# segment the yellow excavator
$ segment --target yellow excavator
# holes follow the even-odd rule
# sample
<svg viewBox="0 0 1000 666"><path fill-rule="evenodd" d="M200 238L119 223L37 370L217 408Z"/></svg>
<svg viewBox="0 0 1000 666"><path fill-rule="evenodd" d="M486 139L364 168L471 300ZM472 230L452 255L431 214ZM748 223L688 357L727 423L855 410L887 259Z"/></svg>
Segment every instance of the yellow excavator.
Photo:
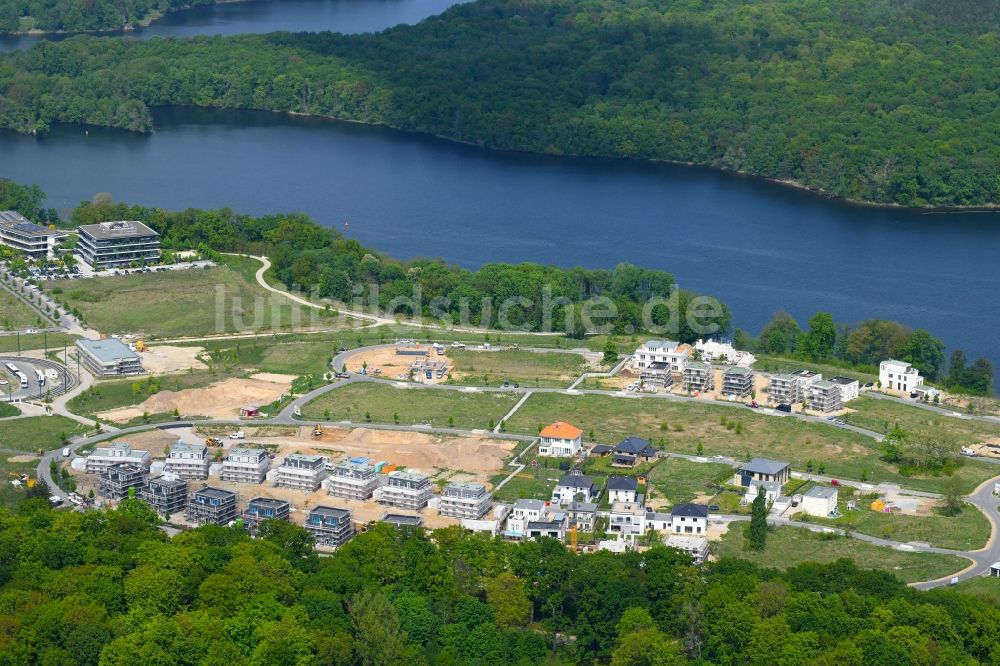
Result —
<svg viewBox="0 0 1000 666"><path fill-rule="evenodd" d="M316 424L312 432L312 436L316 438L320 438L323 434L323 430L321 424Z"/></svg>

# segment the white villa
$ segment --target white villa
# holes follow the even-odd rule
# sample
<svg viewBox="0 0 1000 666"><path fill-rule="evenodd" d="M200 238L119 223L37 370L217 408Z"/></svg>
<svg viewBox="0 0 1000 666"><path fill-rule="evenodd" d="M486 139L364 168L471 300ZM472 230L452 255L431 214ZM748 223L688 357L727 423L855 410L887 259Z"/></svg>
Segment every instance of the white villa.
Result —
<svg viewBox="0 0 1000 666"><path fill-rule="evenodd" d="M633 353L633 367L640 370L652 363L664 363L669 367L671 372L678 374L683 372L691 353L692 349L689 345L667 340L648 340Z"/></svg>
<svg viewBox="0 0 1000 666"><path fill-rule="evenodd" d="M879 379L882 389L892 393L908 395L923 384L923 379L916 368L904 361L890 359L880 362Z"/></svg>

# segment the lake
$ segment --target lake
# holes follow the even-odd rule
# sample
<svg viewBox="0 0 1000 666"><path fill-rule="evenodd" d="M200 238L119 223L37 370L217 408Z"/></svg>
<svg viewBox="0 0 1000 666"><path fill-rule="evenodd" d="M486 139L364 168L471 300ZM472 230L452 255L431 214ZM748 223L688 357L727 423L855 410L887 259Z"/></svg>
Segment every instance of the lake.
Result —
<svg viewBox="0 0 1000 666"><path fill-rule="evenodd" d="M463 0L256 0L252 1L204 6L170 13L146 27L129 33L129 38L146 39L153 37L188 37L198 35L229 35L278 31L330 31L346 33L376 32L400 24L414 24L427 17L439 14ZM0 36L0 53L27 48L41 39L59 39L65 36Z"/></svg>
<svg viewBox="0 0 1000 666"><path fill-rule="evenodd" d="M963 347L970 357L987 356L998 366L1000 269L995 261L1000 243L1000 215L987 213L931 214L918 211L856 207L765 181L700 168L496 153L432 138L355 124L255 112L172 109L155 112L156 131L151 135L63 125L43 139L0 131L0 176L39 185L50 195L49 205L65 210L103 190L116 199L168 208L228 206L250 214L301 211L363 243L400 258L435 256L472 268L489 261L533 261L567 266L610 267L622 261L673 272L683 287L718 296L731 307L736 325L755 332L781 307L803 323L815 310L830 310L838 321L851 323L877 316L928 329L952 347Z"/></svg>

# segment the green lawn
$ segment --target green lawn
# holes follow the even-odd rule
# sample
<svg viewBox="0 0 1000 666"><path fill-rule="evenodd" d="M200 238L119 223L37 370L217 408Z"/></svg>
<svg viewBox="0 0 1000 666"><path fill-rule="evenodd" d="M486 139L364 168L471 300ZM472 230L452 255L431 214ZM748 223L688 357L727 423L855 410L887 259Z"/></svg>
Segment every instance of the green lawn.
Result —
<svg viewBox="0 0 1000 666"><path fill-rule="evenodd" d="M558 352L540 353L510 350L500 351L477 351L457 349L447 349L447 355L454 365L449 383L462 385L499 386L505 381L533 387L566 387L587 369L585 358L579 354Z"/></svg>
<svg viewBox="0 0 1000 666"><path fill-rule="evenodd" d="M583 463L582 468L585 473L606 476L632 476L636 477L648 475L650 471L661 462L657 461L646 463L640 463L630 468L612 467L612 456L591 456Z"/></svg>
<svg viewBox="0 0 1000 666"><path fill-rule="evenodd" d="M69 348L73 348L78 337L63 333L52 333L40 334L23 334L19 336L9 335L0 336L0 352L5 353L16 352L19 347L21 351L45 349L46 343L49 350L57 349L61 351L64 345Z"/></svg>
<svg viewBox="0 0 1000 666"><path fill-rule="evenodd" d="M716 492L709 487L720 482L725 483L725 479L733 477L733 469L730 465L722 463L699 463L680 458L670 458L663 461L653 469L649 476L649 482L656 491L674 504L692 501L697 495L714 495Z"/></svg>
<svg viewBox="0 0 1000 666"><path fill-rule="evenodd" d="M540 394L536 392L518 411L507 425L508 432L536 434L540 425L560 420L574 424L589 434L592 429L596 442L616 443L629 434L653 440L665 450L694 454L700 442L706 455L723 454L744 460L754 456L772 457L788 461L797 469L803 469L806 461L823 462L826 474L851 479L894 482L906 487L940 492L950 477L921 476L903 477L894 467L880 460L878 443L871 438L822 423L815 423L703 402L593 395ZM987 464L968 461L955 474L966 493L997 472Z"/></svg>
<svg viewBox="0 0 1000 666"><path fill-rule="evenodd" d="M807 562L827 564L844 557L853 559L859 567L886 570L907 583L941 578L965 568L969 562L961 557L929 553L901 551L869 544L852 538L818 534L803 528L783 527L774 528L769 532L766 549L760 553L744 549L744 524L733 524L721 540L712 544L713 552L720 556L730 556L750 561L761 566L785 569Z"/></svg>
<svg viewBox="0 0 1000 666"><path fill-rule="evenodd" d="M996 606L1000 604L1000 577L981 576L962 581L952 588L957 591L974 597Z"/></svg>
<svg viewBox="0 0 1000 666"><path fill-rule="evenodd" d="M326 419L327 409L330 421L349 420L356 423L366 422L366 413L370 413L372 423L394 423L394 413L402 425L427 423L437 427L446 427L451 424L459 428L476 429L487 428L490 421L497 423L515 403L518 396L506 393L467 393L463 391L410 388L404 389L382 384L358 383L330 391L309 403L303 410L303 418L307 420Z"/></svg>
<svg viewBox="0 0 1000 666"><path fill-rule="evenodd" d="M57 448L62 444L61 433L69 436L81 434L86 431L86 427L79 423L63 416L42 416L4 421L0 426L0 448L32 452L40 449L49 450Z"/></svg>
<svg viewBox="0 0 1000 666"><path fill-rule="evenodd" d="M14 486L9 483L9 473L28 474L34 479L36 471L36 462L11 462L9 456L0 456L0 507L12 508L25 496L26 490L24 486Z"/></svg>
<svg viewBox="0 0 1000 666"><path fill-rule="evenodd" d="M909 435L922 441L933 440L945 444L956 452L963 446L981 443L990 438L1000 438L1000 425L993 425L979 421L943 415L919 407L903 404L890 400L867 397L862 397L848 404L854 411L844 416L844 420L852 424L882 433L888 433L897 424Z"/></svg>
<svg viewBox="0 0 1000 666"><path fill-rule="evenodd" d="M869 500L858 500L859 511L847 511L845 500L841 502L840 510L843 515L836 519L824 519L809 517L808 521L852 529L864 534L901 542L926 542L933 546L958 550L975 550L984 546L990 536L991 525L983 513L971 506L965 506L957 516L945 516L937 508L932 515L921 516L873 512L868 509Z"/></svg>
<svg viewBox="0 0 1000 666"><path fill-rule="evenodd" d="M0 418L3 418L20 415L20 411L14 406L6 402L0 402Z"/></svg>
<svg viewBox="0 0 1000 666"><path fill-rule="evenodd" d="M72 282L54 282L46 285L53 297L82 312L87 324L107 333L131 333L148 337L194 336L237 331L290 329L294 324L307 325L314 314L327 326L326 318L318 315L319 310L299 308L283 297L266 291L254 282L248 282L240 270L223 265L209 269L197 269L85 279Z"/></svg>
<svg viewBox="0 0 1000 666"><path fill-rule="evenodd" d="M191 343L204 348L213 365L221 367L237 367L275 373L297 375L313 374L320 375L330 370L329 362L340 346L345 346L349 341L347 334L318 333L311 334L263 335L248 339L215 341Z"/></svg>
<svg viewBox="0 0 1000 666"><path fill-rule="evenodd" d="M40 326L43 322L41 316L4 288L0 288L0 330L8 331Z"/></svg>
<svg viewBox="0 0 1000 666"><path fill-rule="evenodd" d="M499 490L493 491L493 496L496 501L512 503L518 499L538 499L547 501L551 499L553 490L557 482L566 472L553 468L537 468L526 467L522 471ZM498 474L491 479L491 485L494 486L508 476L510 472L509 470Z"/></svg>

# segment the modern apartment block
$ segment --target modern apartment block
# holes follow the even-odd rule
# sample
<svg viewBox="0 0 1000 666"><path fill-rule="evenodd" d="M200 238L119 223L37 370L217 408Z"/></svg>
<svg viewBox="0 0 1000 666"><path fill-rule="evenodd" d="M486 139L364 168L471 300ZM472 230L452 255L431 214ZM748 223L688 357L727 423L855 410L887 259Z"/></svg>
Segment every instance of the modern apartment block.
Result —
<svg viewBox="0 0 1000 666"><path fill-rule="evenodd" d="M376 489L381 486L385 477L370 464L347 461L342 461L335 466L325 482L329 495L346 499L363 500L371 498Z"/></svg>
<svg viewBox="0 0 1000 666"><path fill-rule="evenodd" d="M314 538L317 545L325 546L338 547L350 540L354 535L354 527L350 510L325 506L318 506L311 510L303 526Z"/></svg>
<svg viewBox="0 0 1000 666"><path fill-rule="evenodd" d="M282 520L286 521L289 519L290 505L288 501L264 497L255 497L249 501L246 509L242 515L244 526L251 535L255 536L259 533L260 525L266 520Z"/></svg>
<svg viewBox="0 0 1000 666"><path fill-rule="evenodd" d="M187 504L186 517L188 521L201 525L209 524L226 525L237 518L237 495L231 491L210 487L204 487L193 492L190 496Z"/></svg>
<svg viewBox="0 0 1000 666"><path fill-rule="evenodd" d="M714 373L712 367L709 363L698 361L691 361L686 364L683 371L684 389L690 392L707 392L714 389Z"/></svg>
<svg viewBox="0 0 1000 666"><path fill-rule="evenodd" d="M841 388L836 384L830 381L819 381L811 384L807 391L806 400L806 405L809 410L822 413L833 413L843 408Z"/></svg>
<svg viewBox="0 0 1000 666"><path fill-rule="evenodd" d="M311 492L319 488L325 475L325 461L323 456L294 453L285 457L282 463L277 469L277 475L275 481L275 486Z"/></svg>
<svg viewBox="0 0 1000 666"><path fill-rule="evenodd" d="M848 402L858 398L860 394L860 383L857 379L841 376L835 376L830 378L830 382L838 386L841 394L841 402L845 404Z"/></svg>
<svg viewBox="0 0 1000 666"><path fill-rule="evenodd" d="M142 450L133 450L127 443L121 442L97 448L86 458L86 473L91 474L99 474L112 465L122 463L129 463L141 466L148 470L151 465L152 460L148 451Z"/></svg>
<svg viewBox="0 0 1000 666"><path fill-rule="evenodd" d="M439 514L443 516L449 516L462 519L473 519L477 520L487 513L492 503L492 497L484 485L473 483L456 483L447 484L440 499Z"/></svg>
<svg viewBox="0 0 1000 666"><path fill-rule="evenodd" d="M879 380L882 388L895 393L907 395L923 384L923 378L911 364L904 361L890 359L880 362Z"/></svg>
<svg viewBox="0 0 1000 666"><path fill-rule="evenodd" d="M99 479L98 494L109 500L117 501L127 498L129 494L129 489L133 489L138 498L139 492L145 484L148 471L144 466L131 463L119 463L111 465L102 471Z"/></svg>
<svg viewBox="0 0 1000 666"><path fill-rule="evenodd" d="M164 517L175 515L183 513L188 499L188 481L179 478L159 476L148 480L145 486L139 493L140 498L144 501L159 514Z"/></svg>
<svg viewBox="0 0 1000 666"><path fill-rule="evenodd" d="M82 259L96 271L123 266L127 266L135 262L142 264L158 262L160 258L160 241L157 233L141 222L135 221L115 221L80 226L77 249Z"/></svg>
<svg viewBox="0 0 1000 666"><path fill-rule="evenodd" d="M664 362L651 362L640 370L640 379L644 388L651 389L666 389L671 387L674 383L673 373L668 363Z"/></svg>
<svg viewBox="0 0 1000 666"><path fill-rule="evenodd" d="M778 374L772 376L769 383L768 392L773 402L780 404L792 404L799 403L806 399L808 388L814 383L822 380L822 374L806 370L800 370L790 374Z"/></svg>
<svg viewBox="0 0 1000 666"><path fill-rule="evenodd" d="M200 480L207 479L211 462L208 447L203 444L188 444L179 440L171 446L164 465L164 472L173 474L183 479L192 480Z"/></svg>
<svg viewBox="0 0 1000 666"><path fill-rule="evenodd" d="M745 397L749 396L753 393L755 376L754 372L750 369L736 366L726 368L723 374L723 387L722 392L724 396L741 397Z"/></svg>
<svg viewBox="0 0 1000 666"><path fill-rule="evenodd" d="M689 345L667 340L648 340L635 351L633 357L633 366L640 371L653 363L665 363L672 372L678 374L683 373L692 349Z"/></svg>
<svg viewBox="0 0 1000 666"><path fill-rule="evenodd" d="M389 506L413 510L419 510L426 506L431 496L431 488L429 479L421 474L405 471L392 472L388 477L388 483L380 489L378 501Z"/></svg>
<svg viewBox="0 0 1000 666"><path fill-rule="evenodd" d="M269 456L266 450L257 448L234 447L229 452L222 464L220 475L220 480L228 482L255 484L264 483L270 464Z"/></svg>
<svg viewBox="0 0 1000 666"><path fill-rule="evenodd" d="M54 257L55 248L59 241L65 237L66 233L32 223L16 211L0 211L0 244L13 248L36 260Z"/></svg>
<svg viewBox="0 0 1000 666"><path fill-rule="evenodd" d="M140 375L145 373L139 355L128 346L119 340L112 338L101 340L80 339L75 343L79 359L89 372L99 378Z"/></svg>

